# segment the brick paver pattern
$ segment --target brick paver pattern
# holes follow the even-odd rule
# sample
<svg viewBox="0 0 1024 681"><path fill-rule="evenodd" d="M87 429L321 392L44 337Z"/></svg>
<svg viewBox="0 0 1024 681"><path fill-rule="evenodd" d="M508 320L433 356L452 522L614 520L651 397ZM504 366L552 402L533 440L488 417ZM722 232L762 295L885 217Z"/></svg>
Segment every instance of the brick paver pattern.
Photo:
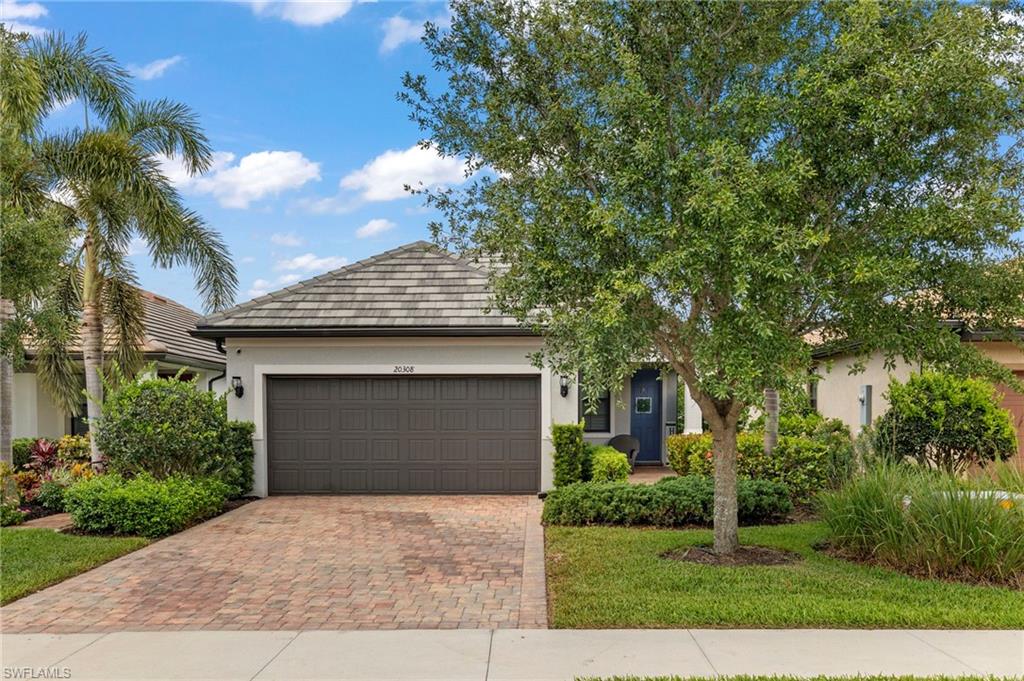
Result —
<svg viewBox="0 0 1024 681"><path fill-rule="evenodd" d="M309 496L267 498L248 505L1 608L0 625L5 633L59 633L158 630L272 630L543 627L546 621L540 501L530 496Z"/></svg>

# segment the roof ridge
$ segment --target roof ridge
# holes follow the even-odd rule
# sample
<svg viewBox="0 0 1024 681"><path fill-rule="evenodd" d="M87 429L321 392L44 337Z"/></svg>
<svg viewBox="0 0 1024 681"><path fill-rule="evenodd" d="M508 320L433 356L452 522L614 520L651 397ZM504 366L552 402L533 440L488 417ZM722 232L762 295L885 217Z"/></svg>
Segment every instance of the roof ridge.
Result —
<svg viewBox="0 0 1024 681"><path fill-rule="evenodd" d="M461 265L467 270L478 276L485 276L481 270L473 266L457 255L426 240L417 240L368 257L301 281L207 316L203 316L196 320L196 325L201 326L219 321L234 313L250 309L300 291L312 283L332 279L342 274L348 274L400 253L419 250L425 250L438 255L443 255Z"/></svg>

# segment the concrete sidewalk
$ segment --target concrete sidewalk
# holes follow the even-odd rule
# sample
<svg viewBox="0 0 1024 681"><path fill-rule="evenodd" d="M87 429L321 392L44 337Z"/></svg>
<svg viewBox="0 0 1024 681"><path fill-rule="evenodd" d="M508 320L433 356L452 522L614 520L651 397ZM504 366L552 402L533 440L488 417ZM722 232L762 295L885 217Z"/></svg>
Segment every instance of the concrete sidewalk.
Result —
<svg viewBox="0 0 1024 681"><path fill-rule="evenodd" d="M583 676L638 675L722 676L740 674L846 675L865 674L1024 675L1024 631L794 630L407 630L403 631L306 631L302 632L220 631L140 632L53 635L41 634L7 635L2 637L3 678L39 678L40 670L49 670L50 678L155 680L160 679L300 679L445 680L560 680ZM25 676L24 668L32 668L37 676Z"/></svg>

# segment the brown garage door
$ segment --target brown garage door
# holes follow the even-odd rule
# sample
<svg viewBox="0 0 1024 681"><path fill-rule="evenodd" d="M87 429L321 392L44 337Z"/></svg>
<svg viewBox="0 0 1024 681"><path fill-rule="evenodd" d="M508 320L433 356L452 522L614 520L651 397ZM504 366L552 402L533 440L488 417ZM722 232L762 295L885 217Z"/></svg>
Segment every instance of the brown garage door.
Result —
<svg viewBox="0 0 1024 681"><path fill-rule="evenodd" d="M268 437L269 487L271 493L529 493L539 491L540 455L539 379L532 377L272 377L268 379Z"/></svg>

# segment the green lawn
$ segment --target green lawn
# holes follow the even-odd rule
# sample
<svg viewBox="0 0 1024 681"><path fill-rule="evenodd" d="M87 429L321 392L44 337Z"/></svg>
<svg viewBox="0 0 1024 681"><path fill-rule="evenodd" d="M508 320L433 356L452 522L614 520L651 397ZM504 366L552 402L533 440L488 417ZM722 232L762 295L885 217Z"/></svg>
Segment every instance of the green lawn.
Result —
<svg viewBox="0 0 1024 681"><path fill-rule="evenodd" d="M814 522L779 526L740 529L741 542L779 547L802 553L806 560L788 566L723 568L684 563L659 557L663 552L687 545L710 543L712 534L706 530L681 531L610 527L546 527L547 576L553 628L673 627L980 628L1024 628L1024 592L912 578L892 571L836 560L813 550L812 546L826 535L824 527Z"/></svg>
<svg viewBox="0 0 1024 681"><path fill-rule="evenodd" d="M5 604L142 547L149 543L146 539L130 537L120 538L68 535L45 529L5 529L0 530L0 604Z"/></svg>

